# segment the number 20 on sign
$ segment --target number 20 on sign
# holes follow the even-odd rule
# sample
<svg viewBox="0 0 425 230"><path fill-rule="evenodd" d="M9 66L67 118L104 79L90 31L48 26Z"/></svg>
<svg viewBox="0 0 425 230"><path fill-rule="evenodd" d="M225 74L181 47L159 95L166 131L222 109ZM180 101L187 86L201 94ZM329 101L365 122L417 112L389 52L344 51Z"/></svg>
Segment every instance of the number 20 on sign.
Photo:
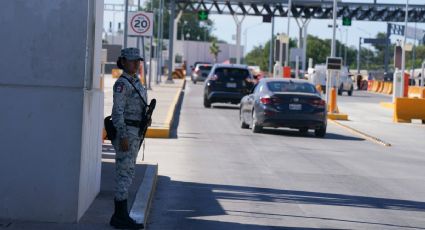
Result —
<svg viewBox="0 0 425 230"><path fill-rule="evenodd" d="M128 14L128 35L131 36L152 36L153 32L153 14L148 12L133 12Z"/></svg>

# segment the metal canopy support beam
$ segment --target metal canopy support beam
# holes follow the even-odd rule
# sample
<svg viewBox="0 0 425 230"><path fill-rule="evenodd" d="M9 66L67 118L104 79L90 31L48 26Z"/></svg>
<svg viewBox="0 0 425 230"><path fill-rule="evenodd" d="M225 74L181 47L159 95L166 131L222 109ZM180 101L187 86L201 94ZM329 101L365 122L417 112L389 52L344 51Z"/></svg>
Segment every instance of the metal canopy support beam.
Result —
<svg viewBox="0 0 425 230"><path fill-rule="evenodd" d="M233 1L223 0L204 0L200 1L190 0L176 0L179 9L185 11L192 12L196 9L203 9L209 11L210 14L221 14L259 16L270 16L270 11L273 16L287 17L287 6L291 0L237 0ZM381 21L404 22L404 4L360 3L338 2L338 16L346 16L350 17L354 20ZM332 1L328 0L297 0L293 5L292 11L294 12L294 16L299 17L321 19L332 19ZM409 12L409 21L421 22L425 22L425 5L411 5Z"/></svg>
<svg viewBox="0 0 425 230"><path fill-rule="evenodd" d="M289 66L290 60L289 62L289 57L290 39L290 21L292 13L292 0L289 0L287 7L288 10L287 15L287 30L288 42L286 44L285 64L285 66Z"/></svg>
<svg viewBox="0 0 425 230"><path fill-rule="evenodd" d="M237 15L233 15L234 20L236 25L236 64L241 64L241 31L242 23L245 18L245 16L244 16L239 20Z"/></svg>
<svg viewBox="0 0 425 230"><path fill-rule="evenodd" d="M391 24L389 23L387 23L387 31L386 38L387 40L385 46L384 63L384 69L385 73L388 73L389 69L389 51L391 40L390 42L391 30Z"/></svg>
<svg viewBox="0 0 425 230"><path fill-rule="evenodd" d="M298 44L298 48L300 48L303 50L302 65L302 69L305 70L306 70L306 62L307 56L306 58L307 40L307 35L308 35L307 31L308 25L311 19L295 18L296 21L299 28L299 35Z"/></svg>
<svg viewBox="0 0 425 230"><path fill-rule="evenodd" d="M357 57L357 74L360 74L360 61L361 45L362 37L359 38L359 43Z"/></svg>
<svg viewBox="0 0 425 230"><path fill-rule="evenodd" d="M268 72L271 73L272 73L273 69L273 54L275 41L274 40L274 31L275 21L275 17L272 17L272 21L271 26L272 26L271 31L270 45L269 56L269 67Z"/></svg>
<svg viewBox="0 0 425 230"><path fill-rule="evenodd" d="M174 46L174 40L172 37L172 36L174 33L174 27L175 13L176 3L175 5L175 0L170 0L170 9L169 28L169 44L168 67L168 77L166 82L169 83L174 83L172 77L173 66L174 60L174 50L173 52Z"/></svg>

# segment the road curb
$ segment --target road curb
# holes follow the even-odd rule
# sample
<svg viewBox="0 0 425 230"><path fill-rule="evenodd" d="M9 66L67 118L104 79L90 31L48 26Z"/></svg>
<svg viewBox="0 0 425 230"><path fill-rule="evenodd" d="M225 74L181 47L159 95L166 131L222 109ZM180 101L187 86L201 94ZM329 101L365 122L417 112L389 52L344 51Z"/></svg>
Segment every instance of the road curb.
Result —
<svg viewBox="0 0 425 230"><path fill-rule="evenodd" d="M138 190L130 212L130 216L138 223L143 223L145 227L144 229L147 229L147 222L152 201L155 193L158 174L158 164L147 164L147 166L143 180Z"/></svg>
<svg viewBox="0 0 425 230"><path fill-rule="evenodd" d="M165 125L162 127L149 127L147 131L146 136L148 138L170 138L170 131L174 120L174 116L179 101L182 96L182 92L185 87L186 83L186 79L184 79L182 85L175 95L175 96L171 105L169 108L166 119L164 123Z"/></svg>
<svg viewBox="0 0 425 230"><path fill-rule="evenodd" d="M390 147L392 146L391 144L376 137L370 135L358 130L351 127L347 125L341 123L334 120L328 120L335 124L350 131L351 132L365 139L377 144L382 145L386 147Z"/></svg>

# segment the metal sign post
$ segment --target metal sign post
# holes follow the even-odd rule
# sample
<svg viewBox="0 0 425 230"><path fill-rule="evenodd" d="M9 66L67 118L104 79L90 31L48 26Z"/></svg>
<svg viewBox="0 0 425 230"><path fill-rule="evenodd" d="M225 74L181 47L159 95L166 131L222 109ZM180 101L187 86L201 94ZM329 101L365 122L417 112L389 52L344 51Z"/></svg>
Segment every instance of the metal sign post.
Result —
<svg viewBox="0 0 425 230"><path fill-rule="evenodd" d="M152 47L150 49L149 56L150 64L149 77L149 81L147 81L146 76L146 60L147 60L145 52L145 37L150 37L152 41L153 31L154 15L150 12L145 12L139 11L135 12L131 12L127 13L126 21L127 35L125 38L125 48L127 44L126 40L128 36L137 37L137 46L139 46L140 37L142 44L141 50L142 48L142 54L145 60L143 64L144 68L144 83L147 89L151 89L150 85L151 79L151 68L152 64L151 55L150 55ZM153 46L151 41L150 46Z"/></svg>
<svg viewBox="0 0 425 230"><path fill-rule="evenodd" d="M124 33L124 48L127 48L127 44L128 32L128 10L129 0L126 0L125 3L125 16Z"/></svg>
<svg viewBox="0 0 425 230"><path fill-rule="evenodd" d="M326 97L326 102L329 106L330 100L331 89L333 86L333 78L336 73L337 76L335 80L336 80L336 85L338 82L339 74L342 68L342 62L343 64L342 58L328 57L326 63L327 71L328 76L327 74ZM335 106L332 108L336 108L336 95L334 95L335 97ZM337 111L332 111L330 112L334 113Z"/></svg>

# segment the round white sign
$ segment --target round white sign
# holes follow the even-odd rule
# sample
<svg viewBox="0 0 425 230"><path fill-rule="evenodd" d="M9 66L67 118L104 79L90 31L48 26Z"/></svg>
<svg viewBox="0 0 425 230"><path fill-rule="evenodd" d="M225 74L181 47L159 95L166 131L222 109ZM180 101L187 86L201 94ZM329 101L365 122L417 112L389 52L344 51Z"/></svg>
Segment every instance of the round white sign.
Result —
<svg viewBox="0 0 425 230"><path fill-rule="evenodd" d="M151 24L150 18L146 15L143 13L137 13L131 18L130 23L132 32L136 33L141 35L146 33L146 32L150 30Z"/></svg>

